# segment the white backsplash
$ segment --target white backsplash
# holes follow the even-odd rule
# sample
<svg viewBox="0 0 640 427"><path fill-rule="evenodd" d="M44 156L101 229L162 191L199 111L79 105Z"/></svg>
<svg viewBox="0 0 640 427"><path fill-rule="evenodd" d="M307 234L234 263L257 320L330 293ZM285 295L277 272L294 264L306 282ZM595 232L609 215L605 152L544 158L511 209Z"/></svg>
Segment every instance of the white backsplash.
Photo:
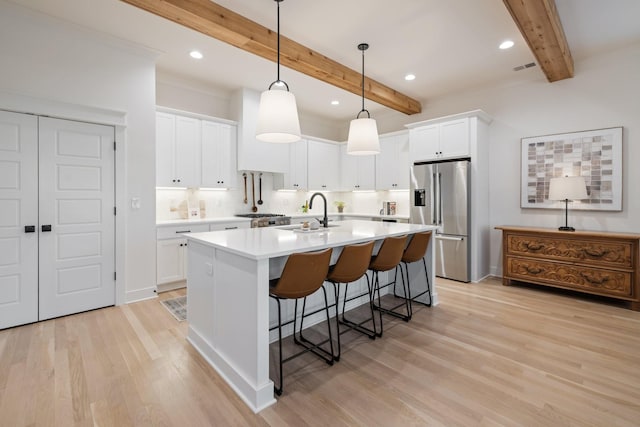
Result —
<svg viewBox="0 0 640 427"><path fill-rule="evenodd" d="M156 217L158 221L180 219L179 204L191 198L192 201L203 200L205 207L206 218L227 217L240 213L251 213L252 202L251 185L251 176L247 178L248 204L243 203L244 195L242 174L238 174L239 188L221 191L202 189L156 189ZM384 201L395 201L397 205L397 215L409 216L409 191L345 192L324 192L328 202L328 213L337 213L337 209L333 202L340 200L345 202L344 214L352 213L378 215ZM296 191L273 191L273 177L271 173L264 173L262 177L263 183L262 197L263 205L257 205L259 213L276 213L289 215L302 212L302 207L314 192ZM323 215L323 203L316 198L313 209L308 212ZM259 198L258 186L259 178L259 173L255 172L256 202Z"/></svg>

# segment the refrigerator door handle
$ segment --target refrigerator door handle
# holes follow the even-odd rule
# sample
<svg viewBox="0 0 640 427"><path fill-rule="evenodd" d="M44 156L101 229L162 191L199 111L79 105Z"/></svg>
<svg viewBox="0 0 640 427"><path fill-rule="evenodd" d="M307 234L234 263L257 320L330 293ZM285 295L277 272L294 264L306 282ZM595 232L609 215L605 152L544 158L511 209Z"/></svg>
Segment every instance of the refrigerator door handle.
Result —
<svg viewBox="0 0 640 427"><path fill-rule="evenodd" d="M437 204L438 206L438 190L439 190L436 179L436 173L432 173L432 185L434 190L433 193L433 200L431 204L431 213L432 223L435 225L439 224L438 223L438 219L437 215L438 209Z"/></svg>
<svg viewBox="0 0 640 427"><path fill-rule="evenodd" d="M453 237L438 235L436 235L435 238L439 240L454 241L464 241L464 237Z"/></svg>
<svg viewBox="0 0 640 427"><path fill-rule="evenodd" d="M442 180L442 174L438 172L438 184L437 182L438 190L438 225L442 225L442 190L441 186Z"/></svg>

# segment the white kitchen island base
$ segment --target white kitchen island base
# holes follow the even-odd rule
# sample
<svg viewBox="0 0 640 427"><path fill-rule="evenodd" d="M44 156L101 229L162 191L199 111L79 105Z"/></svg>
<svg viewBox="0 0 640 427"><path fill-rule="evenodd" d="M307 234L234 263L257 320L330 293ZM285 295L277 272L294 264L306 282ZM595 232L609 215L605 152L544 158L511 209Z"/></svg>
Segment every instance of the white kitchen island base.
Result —
<svg viewBox="0 0 640 427"><path fill-rule="evenodd" d="M381 223L365 221L342 221L326 231L307 235L277 228L227 230L189 235L188 251L188 340L195 347L232 387L251 409L257 412L274 403L273 384L269 377L269 279L279 275L283 261L291 253L313 251L334 247L334 262L343 246L373 240L381 241L386 237L432 230L432 226L405 224ZM411 284L424 285L424 273L415 268L410 268ZM434 262L433 253L429 247L427 255L433 299Z"/></svg>

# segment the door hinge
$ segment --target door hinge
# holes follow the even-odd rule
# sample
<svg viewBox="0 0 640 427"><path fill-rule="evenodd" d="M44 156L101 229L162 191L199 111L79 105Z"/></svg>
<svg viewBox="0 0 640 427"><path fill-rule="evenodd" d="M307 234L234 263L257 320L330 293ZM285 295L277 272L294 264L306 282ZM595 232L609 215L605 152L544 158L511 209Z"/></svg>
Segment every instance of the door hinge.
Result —
<svg viewBox="0 0 640 427"><path fill-rule="evenodd" d="M116 150L116 141L113 142L113 148L115 152Z"/></svg>
<svg viewBox="0 0 640 427"><path fill-rule="evenodd" d="M116 272L114 272L114 282L116 279Z"/></svg>
<svg viewBox="0 0 640 427"><path fill-rule="evenodd" d="M117 215L117 209L114 205L114 211L113 209L114 215L114 216Z"/></svg>

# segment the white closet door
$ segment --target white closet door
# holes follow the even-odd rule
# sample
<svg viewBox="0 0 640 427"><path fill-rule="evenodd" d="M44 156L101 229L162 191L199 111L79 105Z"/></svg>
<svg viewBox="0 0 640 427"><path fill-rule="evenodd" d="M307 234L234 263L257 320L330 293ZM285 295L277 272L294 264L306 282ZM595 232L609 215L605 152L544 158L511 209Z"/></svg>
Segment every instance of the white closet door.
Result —
<svg viewBox="0 0 640 427"><path fill-rule="evenodd" d="M41 320L115 304L114 251L115 218L114 213L114 127L47 118L39 118L39 148L40 164L39 187L40 193L39 216L40 251L39 276L39 315Z"/></svg>
<svg viewBox="0 0 640 427"><path fill-rule="evenodd" d="M38 251L37 214L38 198L37 117L28 115L0 111L0 329L38 321ZM34 232L27 232L26 226L34 226Z"/></svg>

